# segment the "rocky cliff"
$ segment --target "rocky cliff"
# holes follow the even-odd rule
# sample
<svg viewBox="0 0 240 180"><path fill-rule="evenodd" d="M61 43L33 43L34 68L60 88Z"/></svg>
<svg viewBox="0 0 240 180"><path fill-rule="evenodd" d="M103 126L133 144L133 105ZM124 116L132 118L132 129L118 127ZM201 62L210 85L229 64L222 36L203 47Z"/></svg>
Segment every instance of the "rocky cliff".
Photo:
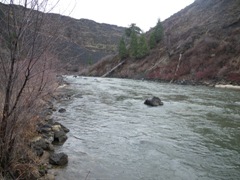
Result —
<svg viewBox="0 0 240 180"><path fill-rule="evenodd" d="M76 67L82 67L93 64L100 60L100 59L104 57L112 54L116 54L118 42L124 32L124 28L113 25L106 24L102 24L86 19L79 19L79 20L71 18L64 16L60 16L61 20L60 23L61 25L60 37L55 44L55 50L56 48L55 54L57 54L63 64L67 65L71 70L76 71ZM59 15L49 14L50 20L54 21L55 18L59 18Z"/></svg>
<svg viewBox="0 0 240 180"><path fill-rule="evenodd" d="M98 61L102 58L110 54L115 54L117 49L118 42L124 32L124 28L113 25L106 24L102 24L86 19L74 19L66 16L62 16L57 14L45 13L47 14L43 14L43 26L40 35L43 37L38 39L47 39L47 37L52 37L54 32L56 36L58 37L54 39L54 44L49 56L54 58L65 70L76 71L87 65L92 64ZM1 24L0 31L0 46L3 52L5 50L3 46L4 34L7 30L7 22L9 6L4 4L0 3L0 20ZM19 18L21 17L21 13L23 8L22 6L15 6L15 11L20 15ZM40 12L36 11L36 13L42 13Z"/></svg>
<svg viewBox="0 0 240 180"><path fill-rule="evenodd" d="M145 78L150 79L183 82L209 81L216 82L240 84L240 0L196 0L195 2L179 12L175 14L163 22L164 30L164 40L155 48L151 50L150 55L143 59L135 60L128 58L122 66L111 73L111 76L116 77L139 78ZM120 62L119 58L116 56L112 59L106 59L100 63L100 61L86 73L88 75L101 76L115 66ZM151 30L145 34L148 36Z"/></svg>

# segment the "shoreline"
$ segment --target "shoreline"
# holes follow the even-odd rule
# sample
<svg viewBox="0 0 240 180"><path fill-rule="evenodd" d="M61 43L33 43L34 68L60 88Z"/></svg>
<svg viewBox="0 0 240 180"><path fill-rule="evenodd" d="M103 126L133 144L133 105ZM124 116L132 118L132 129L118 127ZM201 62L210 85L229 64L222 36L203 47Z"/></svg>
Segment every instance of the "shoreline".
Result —
<svg viewBox="0 0 240 180"><path fill-rule="evenodd" d="M140 78L123 77L111 76L105 77L97 76L93 76L83 75L79 74L79 75L76 76L82 77L88 77L105 78L118 78L123 79L138 80L154 82L165 83L175 84L180 85L200 86L205 86L217 88L222 88L229 89L240 90L240 83L236 82L235 83L224 81L206 80L199 81L193 80L173 80L173 81L158 79ZM75 76L77 75L67 75L70 76Z"/></svg>
<svg viewBox="0 0 240 180"><path fill-rule="evenodd" d="M60 110L64 108L55 106L55 101L59 101L65 98L66 93L62 90L65 86L69 85L63 80L62 76L58 76L57 82L57 86L54 92L45 100L45 104L40 114L41 119L37 124L36 129L37 135L30 139L30 144L32 152L35 153L41 163L39 167L39 173L40 177L37 178L40 180L54 180L58 173L57 173L56 169L64 167L68 164L68 155L63 152L55 152L55 146L61 146L68 140L67 134L70 130L53 117L53 113L57 111L60 113L64 112Z"/></svg>
<svg viewBox="0 0 240 180"><path fill-rule="evenodd" d="M240 86L238 85L224 84L217 84L213 87L218 88L225 89L229 89L240 90Z"/></svg>

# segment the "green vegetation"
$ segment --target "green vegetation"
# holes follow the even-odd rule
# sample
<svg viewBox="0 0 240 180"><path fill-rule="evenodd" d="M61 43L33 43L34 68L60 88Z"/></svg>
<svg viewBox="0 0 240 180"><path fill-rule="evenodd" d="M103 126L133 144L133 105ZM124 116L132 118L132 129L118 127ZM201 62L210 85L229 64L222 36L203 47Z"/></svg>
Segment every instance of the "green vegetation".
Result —
<svg viewBox="0 0 240 180"><path fill-rule="evenodd" d="M127 57L128 55L128 53L125 42L123 37L122 37L119 43L118 49L120 58L123 59Z"/></svg>
<svg viewBox="0 0 240 180"><path fill-rule="evenodd" d="M88 56L87 61L88 65L92 65L93 63L93 58L90 56Z"/></svg>
<svg viewBox="0 0 240 180"><path fill-rule="evenodd" d="M148 55L149 53L149 48L147 44L145 36L142 34L139 39L138 45L138 49L137 58L142 58Z"/></svg>
<svg viewBox="0 0 240 180"><path fill-rule="evenodd" d="M164 33L162 24L159 18L158 21L155 27L154 28L153 32L151 33L149 41L149 45L150 49L154 49L152 48L156 47L157 43L159 43L163 38Z"/></svg>
<svg viewBox="0 0 240 180"><path fill-rule="evenodd" d="M130 42L128 50L127 50L124 38L121 39L119 43L119 48L118 50L120 58L123 59L129 56L136 59L140 59L146 57L149 53L149 49L152 49L157 46L155 45L158 43L163 39L163 33L164 33L162 24L159 18L158 21L151 34L149 39L149 43L147 44L146 38L144 34L142 34L142 30L137 26L133 22L127 29L126 27L125 34L126 38L130 38Z"/></svg>
<svg viewBox="0 0 240 180"><path fill-rule="evenodd" d="M131 37L132 33L141 34L142 32L142 31L138 26L137 27L135 23L132 23L129 28L128 27L125 31L125 35L128 37Z"/></svg>
<svg viewBox="0 0 240 180"><path fill-rule="evenodd" d="M158 21L155 27L155 31L154 32L156 40L157 44L158 43L162 40L163 36L163 31L164 33L162 24L159 18Z"/></svg>
<svg viewBox="0 0 240 180"><path fill-rule="evenodd" d="M125 30L125 36L128 38L130 38L130 42L129 47L127 50L126 45L123 37L119 43L119 55L121 59L123 59L130 55L130 57L137 59L143 58L149 54L149 48L147 43L146 38L144 34L142 34L142 30L133 23L133 24L129 25L131 26Z"/></svg>
<svg viewBox="0 0 240 180"><path fill-rule="evenodd" d="M151 33L150 37L149 44L150 49L154 49L152 48L156 47L157 42L156 44L156 42L155 33Z"/></svg>
<svg viewBox="0 0 240 180"><path fill-rule="evenodd" d="M137 34L133 31L131 34L130 45L129 50L131 58L132 57L136 58L138 55L138 38Z"/></svg>
<svg viewBox="0 0 240 180"><path fill-rule="evenodd" d="M137 35L135 31L132 31L131 35L129 51L130 51L130 56L136 59L139 59L144 57L148 55L149 53L149 49L147 44L146 39L144 34L138 35Z"/></svg>

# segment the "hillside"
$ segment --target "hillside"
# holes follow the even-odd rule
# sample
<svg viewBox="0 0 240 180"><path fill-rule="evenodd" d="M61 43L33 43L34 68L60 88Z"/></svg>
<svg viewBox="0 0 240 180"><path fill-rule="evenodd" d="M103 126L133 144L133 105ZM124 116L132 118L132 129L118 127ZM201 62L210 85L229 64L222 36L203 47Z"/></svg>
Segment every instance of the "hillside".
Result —
<svg viewBox="0 0 240 180"><path fill-rule="evenodd" d="M164 30L164 40L155 48L151 50L150 55L143 59L135 60L130 58L126 59L123 65L109 75L113 77L132 78L142 78L156 80L172 81L184 83L198 82L208 81L225 83L240 84L240 0L196 0L195 2L179 12L175 14L163 22ZM116 55L114 58L108 58L103 61L96 64L83 74L95 76L101 76L115 66L121 61ZM150 35L151 30L145 34Z"/></svg>
<svg viewBox="0 0 240 180"><path fill-rule="evenodd" d="M105 56L112 54L116 54L118 42L124 32L124 28L113 25L103 24L97 23L91 20L83 19L78 20L64 16L60 16L61 19L59 24L61 25L60 27L59 38L55 44L55 48L56 50L54 54L58 54L59 59L61 60L63 64L70 66L70 70L77 71L76 66L83 66L95 63ZM54 18L58 19L60 15L49 14L50 21L55 22Z"/></svg>
<svg viewBox="0 0 240 180"><path fill-rule="evenodd" d="M49 57L54 57L54 60L64 68L61 69L72 71L76 71L82 68L87 65L92 64L96 62L102 58L110 54L115 54L116 52L118 42L124 32L124 28L113 25L106 24L102 24L86 19L74 19L66 16L62 16L58 14L53 14L47 13L42 16L44 16L43 27L41 32L42 39L53 36L53 35L57 35L57 38L54 39L54 44L51 52L50 53ZM1 23L0 32L0 36L4 38L4 32L6 32L6 24L7 17L8 5L0 3L0 19ZM22 6L15 6L16 12L21 12L23 8ZM0 45L2 51L5 51L3 46Z"/></svg>

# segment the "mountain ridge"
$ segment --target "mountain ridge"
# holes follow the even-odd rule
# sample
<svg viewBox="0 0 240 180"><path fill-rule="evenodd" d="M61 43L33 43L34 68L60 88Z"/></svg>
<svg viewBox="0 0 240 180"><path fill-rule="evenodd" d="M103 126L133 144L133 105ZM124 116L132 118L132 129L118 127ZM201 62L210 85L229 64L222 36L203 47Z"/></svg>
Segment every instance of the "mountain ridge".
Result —
<svg viewBox="0 0 240 180"><path fill-rule="evenodd" d="M124 32L125 28L119 26L102 23L98 23L92 20L86 19L76 19L66 16L54 13L46 13L35 11L37 13L42 13L44 16L44 22L41 34L46 37L52 36L52 31L56 30L58 36L51 52L51 56L54 56L62 70L73 71L83 68L98 61L102 58L109 55L116 53L117 49L118 42ZM0 9L2 16L0 20L6 19L6 16L4 16L7 12L9 5L0 3ZM25 7L18 5L14 5L15 10L19 12ZM0 36L3 36L4 28L3 26L1 31Z"/></svg>
<svg viewBox="0 0 240 180"><path fill-rule="evenodd" d="M240 83L240 2L237 0L198 0L180 11L176 13L169 18L162 22L164 29L164 40L156 46L157 47L150 51L150 55L143 59L139 60L128 58L122 67L114 71L110 76L114 77L133 78L142 78L146 79L182 82L193 81L207 81L238 84ZM98 63L87 71L83 72L85 75L100 76L113 67L120 61L118 57L114 57L112 60L108 59L108 63L104 62ZM145 34L148 38L152 30L151 30Z"/></svg>

